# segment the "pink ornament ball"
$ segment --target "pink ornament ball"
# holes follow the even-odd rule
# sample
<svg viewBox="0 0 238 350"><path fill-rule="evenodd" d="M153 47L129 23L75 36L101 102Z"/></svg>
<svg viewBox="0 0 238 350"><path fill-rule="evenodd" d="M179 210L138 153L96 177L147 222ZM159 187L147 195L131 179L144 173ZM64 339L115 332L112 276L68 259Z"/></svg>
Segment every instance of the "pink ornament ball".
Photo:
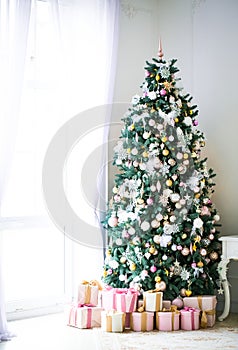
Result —
<svg viewBox="0 0 238 350"><path fill-rule="evenodd" d="M153 273L157 271L157 270L156 266L152 265L150 268L150 271Z"/></svg>
<svg viewBox="0 0 238 350"><path fill-rule="evenodd" d="M108 221L108 225L111 227L116 227L118 223L118 221L117 217L113 216L109 218Z"/></svg>
<svg viewBox="0 0 238 350"><path fill-rule="evenodd" d="M177 251L178 249L179 251L183 249L181 245L178 245L177 247Z"/></svg>
<svg viewBox="0 0 238 350"><path fill-rule="evenodd" d="M163 96L165 96L167 94L166 90L162 88L160 91L160 95Z"/></svg>
<svg viewBox="0 0 238 350"><path fill-rule="evenodd" d="M183 307L183 302L182 298L178 297L176 298L172 301L172 305L178 306L177 307L178 309L182 309Z"/></svg>
<svg viewBox="0 0 238 350"><path fill-rule="evenodd" d="M192 268L196 268L197 265L196 262L193 262L191 265Z"/></svg>
<svg viewBox="0 0 238 350"><path fill-rule="evenodd" d="M153 199L152 198L148 198L147 201L148 206L149 205L153 205Z"/></svg>
<svg viewBox="0 0 238 350"><path fill-rule="evenodd" d="M196 126L198 125L198 121L196 120L194 120L193 125Z"/></svg>

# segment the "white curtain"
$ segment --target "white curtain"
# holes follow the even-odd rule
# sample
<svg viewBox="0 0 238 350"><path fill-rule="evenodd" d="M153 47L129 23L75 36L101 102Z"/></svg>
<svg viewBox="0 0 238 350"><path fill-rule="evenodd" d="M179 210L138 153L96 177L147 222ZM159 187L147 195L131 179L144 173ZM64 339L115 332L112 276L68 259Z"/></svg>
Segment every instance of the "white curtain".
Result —
<svg viewBox="0 0 238 350"><path fill-rule="evenodd" d="M0 89L1 102L0 107L0 196L0 214L1 212L1 206L4 196L11 165L16 137L20 103L23 81L29 23L31 7L31 0L1 0L0 3ZM0 341L10 339L11 335L8 330L5 311L4 288L4 283L0 253Z"/></svg>
<svg viewBox="0 0 238 350"><path fill-rule="evenodd" d="M35 60L35 73L44 85L48 77L50 89L47 90L47 102L50 106L50 118L54 118L53 111L54 105L58 119L58 127L63 123L80 112L95 106L111 103L113 94L113 86L115 74L115 62L117 42L117 26L119 7L119 0L48 0L44 1L32 0L0 0L0 89L0 168L0 210L6 187L8 175L10 173L18 122L18 113L20 109L21 95L24 77L24 67L27 49L29 23L38 11L47 11L47 15L50 15L50 20L46 27L47 33L34 32L35 50L32 55L32 59ZM75 274L90 279L95 277L95 260L99 268L103 260L102 252L94 249L81 246L76 246L76 263L79 267L79 271L75 270ZM11 336L7 329L4 298L3 297L4 271L1 275L1 254L0 256L0 312L0 339L7 339ZM104 128L99 136L102 144L106 140L108 128ZM93 184L94 196L94 203L98 202L98 194L95 184ZM85 260L91 256L91 266L85 271ZM54 127L51 119L50 130L46 128L46 137L48 137ZM101 179L100 186L105 187L105 178ZM76 193L75 201L80 203L81 199ZM44 12L41 18L44 20ZM105 154L101 154L102 160ZM105 121L109 118L107 114ZM87 272L87 276L82 274Z"/></svg>
<svg viewBox="0 0 238 350"><path fill-rule="evenodd" d="M105 234L100 223L105 209L106 191L106 172L107 154L106 150L110 118L111 105L113 98L113 93L116 65L118 34L119 1L115 0L66 1L58 0L48 0L51 5L51 9L55 33L58 40L54 42L59 53L57 63L60 67L60 78L63 83L59 85L59 93L62 97L61 102L61 110L66 114L67 118L72 117L81 112L96 106L108 105L108 107L99 109L97 114L105 113L103 128L99 129L95 115L95 128L98 132L96 136L89 133L88 142L83 142L76 147L72 153L70 160L74 159L66 170L67 176L66 190L71 205L80 216L90 223L94 223L99 229L96 233L102 229L102 247L89 247L79 244L75 246L75 274L76 278L75 285L82 279L91 279L100 278L102 272L103 258L103 246L105 242ZM80 173L83 159L91 156L100 143L97 164L93 164L93 172L88 172L87 184L83 184L84 189L88 188L83 194L80 190ZM91 208L87 211L87 201L91 203ZM85 192L87 197L84 201ZM95 172L97 178L95 182ZM97 260L97 264L92 263ZM67 224L65 227L67 232Z"/></svg>

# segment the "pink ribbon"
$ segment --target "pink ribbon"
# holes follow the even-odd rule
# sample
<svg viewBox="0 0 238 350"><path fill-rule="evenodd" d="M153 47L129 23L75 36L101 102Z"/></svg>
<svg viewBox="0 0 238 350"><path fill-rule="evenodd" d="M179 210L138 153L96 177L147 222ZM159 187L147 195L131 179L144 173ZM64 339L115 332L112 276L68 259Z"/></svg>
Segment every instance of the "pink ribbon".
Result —
<svg viewBox="0 0 238 350"><path fill-rule="evenodd" d="M92 316L92 309L90 308L88 309L87 310L87 327L86 325L87 328L91 328Z"/></svg>
<svg viewBox="0 0 238 350"><path fill-rule="evenodd" d="M115 291L116 293L121 295L121 310L124 312L129 312L129 313L134 311L138 293L135 289L131 288L127 289L119 289ZM126 308L126 300L127 296L130 296L131 298L130 303L128 308Z"/></svg>
<svg viewBox="0 0 238 350"><path fill-rule="evenodd" d="M194 330L195 328L194 313L195 311L199 311L197 309L192 307L186 307L188 306L184 307L184 310L190 312L191 314L192 329Z"/></svg>

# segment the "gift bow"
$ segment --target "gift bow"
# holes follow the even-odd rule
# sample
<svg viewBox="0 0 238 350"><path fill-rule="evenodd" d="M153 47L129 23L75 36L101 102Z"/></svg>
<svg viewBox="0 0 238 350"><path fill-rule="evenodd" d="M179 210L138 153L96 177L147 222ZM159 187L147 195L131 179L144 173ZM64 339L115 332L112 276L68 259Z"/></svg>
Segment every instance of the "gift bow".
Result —
<svg viewBox="0 0 238 350"><path fill-rule="evenodd" d="M207 315L215 315L215 309L210 309L212 310L202 310L201 323L201 328L206 328L207 326Z"/></svg>
<svg viewBox="0 0 238 350"><path fill-rule="evenodd" d="M200 311L201 309L202 311L201 322L201 328L206 328L207 326L207 315L215 315L215 309L208 310L202 310L202 304L202 296L198 296L197 298L198 300L198 304Z"/></svg>
<svg viewBox="0 0 238 350"><path fill-rule="evenodd" d="M172 312L176 314L179 314L180 312L181 311L177 310L177 306L175 305L170 305L172 306L168 309L164 308L163 307L162 312Z"/></svg>
<svg viewBox="0 0 238 350"><path fill-rule="evenodd" d="M85 304L79 303L75 305L79 308L84 307L86 306L87 307L95 307L95 305L88 303L83 303Z"/></svg>
<svg viewBox="0 0 238 350"><path fill-rule="evenodd" d="M99 281L95 280L87 281L88 280L83 280L81 283L81 284L86 285L93 286L97 286L99 290L102 290L102 287Z"/></svg>

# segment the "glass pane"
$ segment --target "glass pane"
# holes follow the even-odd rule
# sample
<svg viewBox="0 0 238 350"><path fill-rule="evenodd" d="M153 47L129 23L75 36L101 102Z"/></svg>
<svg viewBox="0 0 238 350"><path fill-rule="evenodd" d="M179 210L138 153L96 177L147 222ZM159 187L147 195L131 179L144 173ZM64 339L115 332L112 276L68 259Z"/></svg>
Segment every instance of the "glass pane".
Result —
<svg viewBox="0 0 238 350"><path fill-rule="evenodd" d="M47 228L18 229L6 230L3 233L3 244L2 248L3 272L5 280L5 287L6 301L11 301L30 298L34 298L50 296L62 296L64 293L64 235L53 227Z"/></svg>

